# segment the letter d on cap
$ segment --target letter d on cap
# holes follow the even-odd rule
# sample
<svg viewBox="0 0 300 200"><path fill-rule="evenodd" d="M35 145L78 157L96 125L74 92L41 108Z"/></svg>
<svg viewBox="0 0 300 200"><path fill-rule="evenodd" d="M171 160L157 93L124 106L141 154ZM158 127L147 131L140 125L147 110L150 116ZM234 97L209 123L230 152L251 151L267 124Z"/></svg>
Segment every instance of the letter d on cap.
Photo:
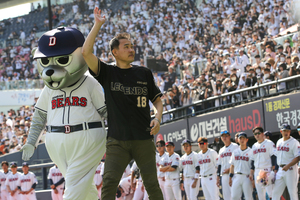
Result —
<svg viewBox="0 0 300 200"><path fill-rule="evenodd" d="M54 46L56 43L56 37L53 36L49 38L49 46Z"/></svg>

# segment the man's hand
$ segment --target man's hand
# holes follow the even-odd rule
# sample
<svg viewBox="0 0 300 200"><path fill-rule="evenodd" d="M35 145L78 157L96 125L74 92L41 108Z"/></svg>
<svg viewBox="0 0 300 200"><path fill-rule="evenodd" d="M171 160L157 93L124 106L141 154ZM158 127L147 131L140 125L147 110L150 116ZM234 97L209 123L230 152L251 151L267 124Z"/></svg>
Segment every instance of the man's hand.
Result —
<svg viewBox="0 0 300 200"><path fill-rule="evenodd" d="M95 23L97 23L101 24L101 25L105 23L106 19L104 15L102 17L101 14L101 10L97 7L95 7L94 11L94 15Z"/></svg>
<svg viewBox="0 0 300 200"><path fill-rule="evenodd" d="M231 188L232 184L232 178L230 176L229 181L229 185Z"/></svg>
<svg viewBox="0 0 300 200"><path fill-rule="evenodd" d="M97 191L101 186L101 184L97 185L96 184Z"/></svg>
<svg viewBox="0 0 300 200"><path fill-rule="evenodd" d="M223 174L229 174L230 170L230 168L226 169L223 171Z"/></svg>
<svg viewBox="0 0 300 200"><path fill-rule="evenodd" d="M196 181L195 179L192 185L192 188L196 188L197 182L199 180L196 179Z"/></svg>
<svg viewBox="0 0 300 200"><path fill-rule="evenodd" d="M217 183L216 183L219 188L220 184L220 177L218 175L217 179Z"/></svg>
<svg viewBox="0 0 300 200"><path fill-rule="evenodd" d="M55 189L55 185L53 184L49 187L51 187L51 189Z"/></svg>
<svg viewBox="0 0 300 200"><path fill-rule="evenodd" d="M249 177L250 181L253 182L253 174L250 174Z"/></svg>
<svg viewBox="0 0 300 200"><path fill-rule="evenodd" d="M32 156L34 152L35 148L33 145L26 143L20 150L21 153L23 150L22 158L24 161L28 161Z"/></svg>
<svg viewBox="0 0 300 200"><path fill-rule="evenodd" d="M160 128L160 123L157 121L159 120L153 119L150 124L150 127L152 127L150 133L152 135L156 135L158 132Z"/></svg>
<svg viewBox="0 0 300 200"><path fill-rule="evenodd" d="M58 194L58 190L56 189L54 189L54 193L57 194Z"/></svg>
<svg viewBox="0 0 300 200"><path fill-rule="evenodd" d="M182 183L180 183L180 188L183 192L184 190L184 184Z"/></svg>
<svg viewBox="0 0 300 200"><path fill-rule="evenodd" d="M286 165L281 169L284 171L290 170L289 169L288 165Z"/></svg>
<svg viewBox="0 0 300 200"><path fill-rule="evenodd" d="M136 187L136 183L131 183L131 190L134 191L135 191Z"/></svg>

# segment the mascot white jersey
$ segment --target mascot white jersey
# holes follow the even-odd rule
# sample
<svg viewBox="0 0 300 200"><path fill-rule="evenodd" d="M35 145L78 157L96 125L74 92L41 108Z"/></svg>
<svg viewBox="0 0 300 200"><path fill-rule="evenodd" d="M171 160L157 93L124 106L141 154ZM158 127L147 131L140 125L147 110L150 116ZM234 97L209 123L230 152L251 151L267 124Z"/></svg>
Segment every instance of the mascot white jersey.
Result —
<svg viewBox="0 0 300 200"><path fill-rule="evenodd" d="M40 39L38 44L38 48L32 51L35 60L37 59L39 73L46 85L43 90L35 106L35 110L27 142L21 150L23 153L22 159L27 160L32 156L40 134L45 127L47 131L45 144L50 157L60 170L65 178L65 190L63 200L98 200L97 191L93 181L95 171L105 151L106 135L103 119L106 109L102 87L99 84L93 77L84 75L87 70L87 66L81 54L81 48L84 42L84 37L81 32L74 28L60 27L45 33Z"/></svg>

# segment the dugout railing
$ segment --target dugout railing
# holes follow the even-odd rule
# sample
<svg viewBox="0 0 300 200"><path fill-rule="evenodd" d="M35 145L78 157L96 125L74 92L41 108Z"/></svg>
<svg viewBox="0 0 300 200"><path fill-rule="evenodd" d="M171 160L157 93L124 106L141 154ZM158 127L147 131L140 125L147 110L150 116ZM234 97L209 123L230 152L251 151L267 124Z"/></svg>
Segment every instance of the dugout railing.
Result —
<svg viewBox="0 0 300 200"><path fill-rule="evenodd" d="M196 101L189 105L177 108L174 108L163 112L162 120L162 124L181 119L193 116L218 110L258 100L264 98L278 95L288 93L300 89L300 75L296 75L289 77L256 85L248 88L240 89L234 91L211 97L201 100ZM226 99L226 101L223 100Z"/></svg>

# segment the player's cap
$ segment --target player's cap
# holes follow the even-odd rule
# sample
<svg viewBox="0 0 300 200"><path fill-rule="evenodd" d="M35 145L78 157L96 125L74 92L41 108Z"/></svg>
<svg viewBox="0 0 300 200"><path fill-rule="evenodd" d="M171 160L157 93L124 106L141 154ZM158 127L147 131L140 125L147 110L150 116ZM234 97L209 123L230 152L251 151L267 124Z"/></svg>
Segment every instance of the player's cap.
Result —
<svg viewBox="0 0 300 200"><path fill-rule="evenodd" d="M277 49L283 49L283 45L279 45L278 44Z"/></svg>
<svg viewBox="0 0 300 200"><path fill-rule="evenodd" d="M272 133L268 131L265 131L264 134L266 136L272 137Z"/></svg>
<svg viewBox="0 0 300 200"><path fill-rule="evenodd" d="M17 167L17 163L15 162L11 162L10 165L10 167Z"/></svg>
<svg viewBox="0 0 300 200"><path fill-rule="evenodd" d="M238 138L244 137L247 138L247 134L244 132L240 132L238 136Z"/></svg>
<svg viewBox="0 0 300 200"><path fill-rule="evenodd" d="M173 142L166 142L165 146L169 146L170 145L175 146Z"/></svg>
<svg viewBox="0 0 300 200"><path fill-rule="evenodd" d="M286 124L283 124L281 128L281 130L291 130L291 129L290 125Z"/></svg>
<svg viewBox="0 0 300 200"><path fill-rule="evenodd" d="M58 28L50 30L43 34L39 40L38 45L38 47L34 54L34 59L39 58L48 57L52 57L64 55L68 55L74 52L78 47L82 47L85 40L83 34L78 30L74 28L66 27L58 27ZM68 41L72 41L71 43Z"/></svg>
<svg viewBox="0 0 300 200"><path fill-rule="evenodd" d="M28 166L30 165L26 162L24 162L23 161L22 166Z"/></svg>
<svg viewBox="0 0 300 200"><path fill-rule="evenodd" d="M223 130L225 131L221 131L220 135L222 136L224 134L230 135L229 131L227 130Z"/></svg>
<svg viewBox="0 0 300 200"><path fill-rule="evenodd" d="M191 145L191 141L187 139L186 139L182 141L181 145L187 144Z"/></svg>

